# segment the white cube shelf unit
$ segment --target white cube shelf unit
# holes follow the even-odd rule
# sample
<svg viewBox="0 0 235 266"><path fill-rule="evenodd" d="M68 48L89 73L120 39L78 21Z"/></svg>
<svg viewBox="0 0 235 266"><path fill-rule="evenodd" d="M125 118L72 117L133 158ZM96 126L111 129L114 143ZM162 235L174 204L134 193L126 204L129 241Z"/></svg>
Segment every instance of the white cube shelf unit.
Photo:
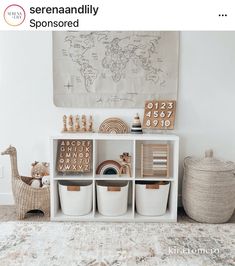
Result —
<svg viewBox="0 0 235 266"><path fill-rule="evenodd" d="M51 163L50 161L51 169L51 221L101 221L124 222L177 222L177 216L178 184L179 143L179 137L172 134L135 134L110 134L88 133L81 133L77 134L64 134L59 136L51 137ZM59 174L56 170L57 144L59 140L87 140L85 139L93 141L93 152L92 169L91 173L71 175L68 174L64 175ZM58 182L61 180L65 180L69 181L76 180L89 180L93 182L93 207L90 214L82 216L71 216L63 214L61 210L58 188ZM170 189L166 213L161 216L144 216L140 215L136 212L135 201L135 187L136 181L170 181ZM104 216L99 213L97 208L96 191L96 182L100 180L106 180L110 181L114 180L129 181L128 209L127 213L121 216L116 217ZM140 164L141 166L141 144L169 144L170 150L170 177L141 177ZM132 157L131 167L132 169L132 177L127 176L109 175L96 175L96 167L104 160L113 160L120 161L119 156L124 152L128 152Z"/></svg>

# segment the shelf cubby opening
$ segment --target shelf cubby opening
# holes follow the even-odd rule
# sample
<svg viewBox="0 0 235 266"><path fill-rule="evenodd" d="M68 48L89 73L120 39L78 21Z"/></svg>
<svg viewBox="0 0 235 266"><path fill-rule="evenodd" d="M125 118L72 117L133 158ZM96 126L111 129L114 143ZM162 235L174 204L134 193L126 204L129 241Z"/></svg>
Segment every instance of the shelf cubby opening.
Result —
<svg viewBox="0 0 235 266"><path fill-rule="evenodd" d="M116 177L117 179L122 178L126 178L133 177L133 164L134 160L133 155L133 141L131 140L96 140L96 146L95 163L96 167L95 171L96 175L95 176L99 179L107 176L107 178L109 177L112 179ZM119 177L118 170L122 164L122 161L120 157L123 153L127 153L131 156L130 171L130 176L128 172L128 171L120 176Z"/></svg>
<svg viewBox="0 0 235 266"><path fill-rule="evenodd" d="M106 195L104 194L105 195L98 194L98 188L96 185L95 192L95 197L96 201L95 210L95 218L112 220L113 219L117 219L128 218L132 219L134 215L133 210L133 182L122 179L123 180L108 180L96 181L96 184L104 186L105 190L104 188L102 192L99 193L106 193ZM127 210L128 211L123 214L119 215L113 215L112 211L115 207L111 204L116 204L121 202L118 202L124 199L126 195L124 194L120 194L119 197L119 201L117 198L115 200L116 193L123 193L120 191L120 187L123 188L128 182L127 201ZM99 201L98 197L100 196L106 197L107 201L106 201L110 206L105 205L104 209L110 209L107 211L111 210L111 214L109 215L103 215L103 214L99 212L98 201ZM102 198L99 203L102 204ZM120 208L118 207L116 205L116 208ZM114 194L109 194L109 193L113 193ZM108 196L111 195L110 197Z"/></svg>
<svg viewBox="0 0 235 266"><path fill-rule="evenodd" d="M172 215L172 211L169 206L170 206L170 202L172 195L172 182L164 181L164 185L169 185L169 189L163 191L164 195L160 191L162 185L161 184L163 180L159 181L153 180L147 180L139 181L139 180L135 182L135 204L134 206L135 218L139 220L153 221L157 220L161 221L165 221L165 219L174 219L174 216ZM141 185L141 190L137 191L136 185ZM137 204L139 204L140 211L138 213L138 208ZM161 214L156 212L160 211L165 210Z"/></svg>
<svg viewBox="0 0 235 266"><path fill-rule="evenodd" d="M173 152L172 141L149 140L137 140L135 149L136 149L135 165L136 169L135 170L136 174L135 175L136 179L155 179L153 178L160 179L165 179L167 180L172 178L174 174L173 171ZM144 147L153 147L147 153L147 157L145 157ZM165 163L165 171L161 170L164 165ZM155 167L159 167L160 170L154 170ZM161 151L161 149L165 149L165 151ZM156 158L154 154L154 153L156 153ZM144 168L148 168L148 172L146 169ZM156 152L153 151L155 148ZM165 153L163 154L160 153Z"/></svg>
<svg viewBox="0 0 235 266"><path fill-rule="evenodd" d="M66 220L70 221L75 220L85 220L88 218L93 218L94 216L94 181L85 179L81 180L68 179L68 180L63 179L63 180L54 181L54 194L57 195L56 198L56 207L54 210L54 214L55 220ZM59 191L59 184L64 185L66 189L64 190L70 190L72 194L73 193L79 193L82 189L82 187L86 187L92 185L90 191L85 191L84 190L83 195L88 196L88 193L90 198L85 200L84 201L84 202L91 201L91 210L88 212L81 214L72 214L64 213L62 210L62 200L66 200L61 198L62 196ZM81 201L81 200L71 195L69 199L71 205L76 205L82 202ZM69 202L65 203L68 207ZM72 188L74 187L75 189Z"/></svg>

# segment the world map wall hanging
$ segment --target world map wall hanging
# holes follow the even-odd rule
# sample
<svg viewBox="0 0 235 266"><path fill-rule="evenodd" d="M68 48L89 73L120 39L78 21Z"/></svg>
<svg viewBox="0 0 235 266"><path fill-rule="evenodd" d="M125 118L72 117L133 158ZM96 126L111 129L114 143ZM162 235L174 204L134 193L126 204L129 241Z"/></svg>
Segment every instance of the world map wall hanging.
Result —
<svg viewBox="0 0 235 266"><path fill-rule="evenodd" d="M86 32L72 32L53 32L53 64L54 102L57 107L69 107L136 108L143 108L146 100L158 99L171 100L177 100L178 74L178 64L179 32L128 31Z"/></svg>

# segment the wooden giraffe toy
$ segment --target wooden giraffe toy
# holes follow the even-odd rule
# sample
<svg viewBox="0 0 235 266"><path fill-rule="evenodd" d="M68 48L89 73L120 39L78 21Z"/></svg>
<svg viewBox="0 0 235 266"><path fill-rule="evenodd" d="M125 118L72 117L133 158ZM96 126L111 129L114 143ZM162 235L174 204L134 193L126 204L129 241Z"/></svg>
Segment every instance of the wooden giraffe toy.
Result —
<svg viewBox="0 0 235 266"><path fill-rule="evenodd" d="M121 155L120 156L121 162L120 160L121 166L119 174L119 176L122 174L128 174L130 178L132 176L131 169L131 155L130 157L129 153L125 152Z"/></svg>

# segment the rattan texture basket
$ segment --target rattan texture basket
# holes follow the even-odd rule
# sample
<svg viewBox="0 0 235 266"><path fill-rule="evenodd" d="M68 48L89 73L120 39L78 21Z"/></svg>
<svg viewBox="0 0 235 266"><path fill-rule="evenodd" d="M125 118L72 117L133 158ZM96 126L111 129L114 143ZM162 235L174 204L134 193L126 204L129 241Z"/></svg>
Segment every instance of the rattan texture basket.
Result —
<svg viewBox="0 0 235 266"><path fill-rule="evenodd" d="M12 181L12 186L13 192L16 208L17 216L20 220L25 218L26 213L32 210L39 210L43 212L45 216L49 216L50 214L50 187L34 188L27 184L28 180L26 178L18 176L20 177L18 178L14 178Z"/></svg>
<svg viewBox="0 0 235 266"><path fill-rule="evenodd" d="M46 217L50 215L50 187L34 188L29 185L29 184L32 179L32 177L21 176L18 171L17 160L17 152L15 147L9 146L5 151L0 154L5 155L9 155L11 160L12 178L12 187L14 199L15 201L16 211L18 219L24 219L27 212L34 210L39 210L43 212Z"/></svg>
<svg viewBox="0 0 235 266"><path fill-rule="evenodd" d="M234 163L230 162L221 161L213 158L213 151L208 151L204 159L199 159L192 157L186 157L184 163L184 173L182 189L182 199L184 208L188 216L199 222L210 223L224 223L228 221L233 214L235 206L235 177L234 175L235 167Z"/></svg>

